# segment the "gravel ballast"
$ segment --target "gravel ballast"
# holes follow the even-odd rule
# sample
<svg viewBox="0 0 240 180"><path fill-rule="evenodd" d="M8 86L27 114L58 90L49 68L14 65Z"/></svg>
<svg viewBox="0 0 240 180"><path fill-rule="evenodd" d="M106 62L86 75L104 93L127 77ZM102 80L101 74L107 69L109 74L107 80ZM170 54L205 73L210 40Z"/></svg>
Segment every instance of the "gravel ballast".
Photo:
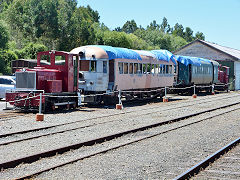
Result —
<svg viewBox="0 0 240 180"><path fill-rule="evenodd" d="M24 122L22 120L18 127L22 128L21 125L26 124L26 128L46 126L56 124L60 124L63 122L72 122L80 120L79 125L82 126L86 125L87 127L72 131L65 132L60 134L56 134L45 137L7 145L3 146L0 146L0 161L4 161L6 159L12 159L37 152L76 143L102 136L129 129L144 126L142 125L147 125L179 116L201 111L207 108L211 108L240 101L240 97L237 97L238 93L232 93L228 95L236 96L233 98L226 98L221 100L217 100L213 102L208 102L212 98L220 98L225 96L222 93L216 96L200 97L196 100L190 99L184 102L158 103L148 104L137 107L128 107L123 110L125 111L118 111L114 109L93 109L93 111L86 111L83 113L79 111L69 113L53 114L47 114L46 122L40 123L36 126L30 119ZM196 102L191 107L179 108L179 106L186 106L186 104ZM9 137L7 138L1 138L2 141L14 139L14 137ZM4 125L1 127L5 127L5 132L9 132L9 127ZM98 177L86 175L86 178L96 178ZM10 121L5 123L9 125L14 121ZM84 121L90 118L96 118L88 121ZM14 131L19 130L14 125ZM70 160L74 154L68 156ZM144 131L143 135L150 133ZM98 124L99 122L103 122L106 121L106 123ZM127 175L126 178L130 178L132 177ZM141 132L137 134L141 137ZM175 148L174 143L171 148ZM190 152L190 155L194 154L194 152ZM118 176L122 179L126 177ZM150 178L154 178L154 176L149 176ZM108 115L112 115L111 117L107 117ZM32 132L33 136L36 132ZM224 140L228 141L228 137ZM141 145L138 149L142 149ZM147 153L143 150L143 154ZM140 176L135 176L133 177L137 178ZM163 129L165 127L158 127ZM166 176L168 179L168 172ZM80 178L83 176L76 176ZM205 104L203 100L207 101L206 102ZM104 115L105 117L99 117ZM20 120L16 121L20 123ZM101 158L103 155L99 155ZM148 177L147 175L142 177ZM112 177L115 178L116 175ZM100 176L100 178L105 178ZM118 151L116 150L111 152ZM137 172L139 169L136 169ZM99 156L95 156L94 158Z"/></svg>

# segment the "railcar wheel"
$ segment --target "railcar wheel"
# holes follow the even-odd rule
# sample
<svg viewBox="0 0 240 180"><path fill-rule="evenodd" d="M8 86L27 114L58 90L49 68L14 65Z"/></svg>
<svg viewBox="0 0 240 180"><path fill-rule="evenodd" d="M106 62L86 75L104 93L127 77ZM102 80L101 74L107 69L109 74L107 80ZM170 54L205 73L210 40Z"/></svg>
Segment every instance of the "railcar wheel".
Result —
<svg viewBox="0 0 240 180"><path fill-rule="evenodd" d="M67 104L66 107L67 110L70 110L71 108L70 104Z"/></svg>
<svg viewBox="0 0 240 180"><path fill-rule="evenodd" d="M75 102L72 106L72 109L75 110L77 106Z"/></svg>

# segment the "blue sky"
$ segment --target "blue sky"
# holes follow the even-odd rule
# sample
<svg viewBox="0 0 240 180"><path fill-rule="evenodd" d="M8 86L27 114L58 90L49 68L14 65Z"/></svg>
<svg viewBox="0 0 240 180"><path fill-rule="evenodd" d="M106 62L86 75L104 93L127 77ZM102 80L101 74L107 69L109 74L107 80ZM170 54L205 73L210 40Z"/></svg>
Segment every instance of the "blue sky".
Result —
<svg viewBox="0 0 240 180"><path fill-rule="evenodd" d="M100 16L100 21L110 28L113 29L117 27L122 27L126 21L134 19L139 27L141 24L144 28L154 20L156 20L158 24L161 24L163 17L167 18L169 24L173 27L175 23L179 23L186 27L190 27L194 31L194 35L198 31L203 32L206 38L206 41L217 43L217 44L233 48L240 50L240 0L78 0L78 5L85 6L90 5L93 9L98 11Z"/></svg>

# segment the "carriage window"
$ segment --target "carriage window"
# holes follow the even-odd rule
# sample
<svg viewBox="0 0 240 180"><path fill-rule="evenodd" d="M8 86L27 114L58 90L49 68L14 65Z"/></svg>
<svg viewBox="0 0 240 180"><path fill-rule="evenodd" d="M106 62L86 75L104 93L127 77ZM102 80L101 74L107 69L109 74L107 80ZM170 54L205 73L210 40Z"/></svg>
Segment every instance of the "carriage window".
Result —
<svg viewBox="0 0 240 180"><path fill-rule="evenodd" d="M155 66L155 73L158 74L159 72L159 65L157 63Z"/></svg>
<svg viewBox="0 0 240 180"><path fill-rule="evenodd" d="M90 71L92 72L96 72L96 61L92 61L91 59L90 64Z"/></svg>
<svg viewBox="0 0 240 180"><path fill-rule="evenodd" d="M151 64L147 64L147 73L150 74L151 72Z"/></svg>
<svg viewBox="0 0 240 180"><path fill-rule="evenodd" d="M163 72L163 65L161 63L159 66L159 73L162 74Z"/></svg>
<svg viewBox="0 0 240 180"><path fill-rule="evenodd" d="M138 70L138 74L142 74L143 69L142 71L143 67L144 66L140 63L138 67L139 69Z"/></svg>
<svg viewBox="0 0 240 180"><path fill-rule="evenodd" d="M80 71L89 71L89 64L90 64L88 60L80 60Z"/></svg>
<svg viewBox="0 0 240 180"><path fill-rule="evenodd" d="M128 63L124 63L124 74L128 74Z"/></svg>
<svg viewBox="0 0 240 180"><path fill-rule="evenodd" d="M169 74L169 65L166 65L166 74Z"/></svg>
<svg viewBox="0 0 240 180"><path fill-rule="evenodd" d="M129 74L133 74L133 63L130 63L129 66Z"/></svg>
<svg viewBox="0 0 240 180"><path fill-rule="evenodd" d="M145 64L143 64L143 74L146 74L147 65Z"/></svg>
<svg viewBox="0 0 240 180"><path fill-rule="evenodd" d="M155 74L155 65L153 63L151 66L151 70L152 74Z"/></svg>
<svg viewBox="0 0 240 180"><path fill-rule="evenodd" d="M138 63L134 63L134 74L137 74L138 67Z"/></svg>
<svg viewBox="0 0 240 180"><path fill-rule="evenodd" d="M172 65L169 65L169 74L172 74Z"/></svg>
<svg viewBox="0 0 240 180"><path fill-rule="evenodd" d="M40 64L43 65L50 65L51 63L50 59L50 55L41 55L40 60Z"/></svg>
<svg viewBox="0 0 240 180"><path fill-rule="evenodd" d="M103 73L107 73L107 61L103 61Z"/></svg>
<svg viewBox="0 0 240 180"><path fill-rule="evenodd" d="M163 74L167 73L166 72L166 65L163 65Z"/></svg>
<svg viewBox="0 0 240 180"><path fill-rule="evenodd" d="M58 65L64 65L66 60L66 57L64 56L55 56L55 64Z"/></svg>
<svg viewBox="0 0 240 180"><path fill-rule="evenodd" d="M123 74L123 63L120 63L119 61L118 66L120 75L121 74Z"/></svg>

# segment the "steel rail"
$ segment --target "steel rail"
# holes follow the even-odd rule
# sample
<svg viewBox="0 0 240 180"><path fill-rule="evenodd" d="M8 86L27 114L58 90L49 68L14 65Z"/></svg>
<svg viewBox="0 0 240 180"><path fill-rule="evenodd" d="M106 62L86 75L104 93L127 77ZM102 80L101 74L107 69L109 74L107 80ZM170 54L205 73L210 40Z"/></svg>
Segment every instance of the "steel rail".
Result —
<svg viewBox="0 0 240 180"><path fill-rule="evenodd" d="M110 147L106 149L98 151L82 157L78 158L54 165L50 167L40 170L36 170L35 172L29 173L20 177L16 177L13 179L27 179L42 173L45 172L67 165L84 159L89 158L96 155L105 153L109 151L135 143L144 140L163 134L191 125L216 117L221 116L219 115L224 115L226 112L225 112L214 115L206 118L204 118L195 122L194 122L170 129L166 130L162 132L151 135L127 142L128 143L123 143L119 145L115 145L114 147ZM234 111L239 109L240 108L236 108L227 112L227 113Z"/></svg>
<svg viewBox="0 0 240 180"><path fill-rule="evenodd" d="M240 104L240 102L236 102L238 103L233 103L229 105L225 105L220 107L210 109L195 113L190 114L188 115L182 116L165 121L152 124L128 130L102 137L84 142L82 142L67 146L58 148L56 149L43 152L25 157L1 163L0 165L0 169L5 169L14 167L24 162L27 163L33 162L38 160L39 158L48 157L55 155L57 153L61 154L70 150L79 148L83 146L90 146L95 144L96 143L103 143L101 142L112 140L112 139L120 137L127 134L134 133L139 131L143 131L147 129L156 127L171 123L176 122L202 114L209 112L211 112L219 109L224 108L230 107L234 105Z"/></svg>
<svg viewBox="0 0 240 180"><path fill-rule="evenodd" d="M189 179L193 176L197 174L203 169L204 169L209 166L209 164L214 162L217 159L221 157L221 155L225 154L226 153L230 150L235 146L240 143L240 137L239 137L216 152L209 156L205 159L191 168L189 169L185 172L175 178L175 180L180 180Z"/></svg>
<svg viewBox="0 0 240 180"><path fill-rule="evenodd" d="M118 115L128 114L129 113L133 113L137 111L139 110L137 110L135 111L131 111L116 113L108 115L100 116L86 119L82 120L78 120L73 122L63 123L55 125L44 127L30 129L22 131L18 131L4 134L0 134L0 138L6 137L14 135L28 133L37 131L44 130L57 127L63 126L71 124L73 124L86 121L92 120L100 118L110 117ZM204 101L205 99L202 100L205 102L195 102L189 105L186 105L174 107L174 108L175 109L179 108L188 107L197 104L202 104L208 102L212 102L214 100L219 100L226 99L234 97L239 97L239 95L236 95L228 97L221 98L221 97L216 99L205 101ZM143 109L140 110L146 110L151 109L153 108L145 108ZM165 112L167 110L171 110L173 107L166 109L165 108ZM159 112L159 109L158 111L155 112ZM151 113L153 113L152 111Z"/></svg>

